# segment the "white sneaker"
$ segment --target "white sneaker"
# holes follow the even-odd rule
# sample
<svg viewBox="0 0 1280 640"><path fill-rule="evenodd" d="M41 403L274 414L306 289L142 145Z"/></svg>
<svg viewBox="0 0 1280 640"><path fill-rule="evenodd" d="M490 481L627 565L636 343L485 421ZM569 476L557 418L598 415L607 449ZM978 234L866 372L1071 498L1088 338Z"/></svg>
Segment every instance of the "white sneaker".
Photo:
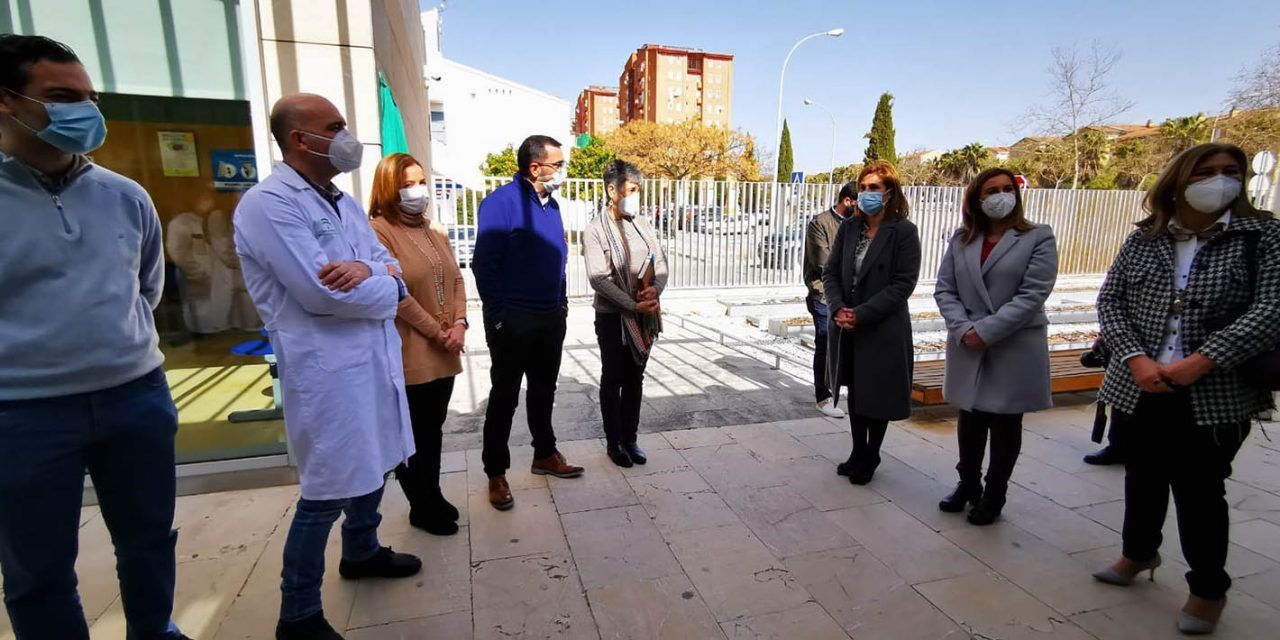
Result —
<svg viewBox="0 0 1280 640"><path fill-rule="evenodd" d="M845 417L846 413L832 403L831 399L825 399L816 405L817 409L826 416L839 419Z"/></svg>

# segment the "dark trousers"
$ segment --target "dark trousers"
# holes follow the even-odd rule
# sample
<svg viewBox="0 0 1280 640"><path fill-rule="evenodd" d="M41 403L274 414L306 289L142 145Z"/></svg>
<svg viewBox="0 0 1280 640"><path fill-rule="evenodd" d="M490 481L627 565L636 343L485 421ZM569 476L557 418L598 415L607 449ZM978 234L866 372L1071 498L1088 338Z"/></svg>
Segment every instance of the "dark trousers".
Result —
<svg viewBox="0 0 1280 640"><path fill-rule="evenodd" d="M411 516L417 511L431 511L442 496L439 484L442 442L442 431L456 378L451 376L421 384L405 386L414 437L416 453L409 458L406 464L399 465L396 470L396 476L409 503Z"/></svg>
<svg viewBox="0 0 1280 640"><path fill-rule="evenodd" d="M177 637L170 620L174 599L176 533L172 528L175 505L175 437L178 417L163 370L159 368L134 381L101 391L38 400L0 401L0 567L3 571L5 605L17 639L89 639L89 634L77 590L75 567L85 471L91 476L104 520L114 546L128 639Z"/></svg>
<svg viewBox="0 0 1280 640"><path fill-rule="evenodd" d="M602 372L599 392L603 427L608 444L632 444L636 442L641 408L645 365L637 364L630 348L623 338L622 315L613 313L596 313L595 329L601 354Z"/></svg>
<svg viewBox="0 0 1280 640"><path fill-rule="evenodd" d="M1167 512L1170 489L1174 499L1182 551L1190 570L1185 576L1191 593L1205 599L1221 599L1230 587L1231 581L1225 570L1229 532L1228 505L1225 499L1225 479L1232 475L1231 463L1250 429L1249 422L1213 427L1195 425L1190 395L1184 393L1170 394L1143 394L1136 411L1126 425L1132 437L1132 445L1126 467L1123 555L1130 560L1144 562L1155 557L1162 543L1162 529Z"/></svg>
<svg viewBox="0 0 1280 640"><path fill-rule="evenodd" d="M828 309L820 292L811 292L806 299L806 304L814 323L815 331L815 350L813 362L813 377L816 402L821 402L832 397L832 393L826 381L828 329Z"/></svg>
<svg viewBox="0 0 1280 640"><path fill-rule="evenodd" d="M325 552L332 527L340 515L346 515L342 527L342 559L354 561L366 560L374 556L380 547L376 532L381 520L379 509L384 489L380 488L371 493L353 498L322 500L299 499L283 550L281 620L288 621L300 620L322 611L322 586L325 569Z"/></svg>
<svg viewBox="0 0 1280 640"><path fill-rule="evenodd" d="M1122 412L1112 409L1107 434L1107 447L1122 456L1127 456L1130 444L1129 443L1130 438L1129 429L1126 423L1131 418Z"/></svg>
<svg viewBox="0 0 1280 640"><path fill-rule="evenodd" d="M518 405L521 380L527 377L526 408L535 459L547 458L557 452L552 420L553 406L566 331L566 312L562 310L547 314L528 314L510 313L499 328L486 326L486 340L490 350L491 368L491 388L483 431L483 447L482 458L486 474L490 477L504 475L510 465L509 441L512 419Z"/></svg>
<svg viewBox="0 0 1280 640"><path fill-rule="evenodd" d="M986 492L989 496L1003 498L1020 452L1022 437L1022 426L1023 414L998 414L979 411L961 411L957 424L957 434L960 458L956 468L963 483L977 485L982 477L982 466L990 433L991 456L986 476Z"/></svg>
<svg viewBox="0 0 1280 640"><path fill-rule="evenodd" d="M881 462L880 449L887 431L888 421L869 418L853 413L849 413L852 437L852 449L849 460L851 464L861 470L868 472L874 471Z"/></svg>

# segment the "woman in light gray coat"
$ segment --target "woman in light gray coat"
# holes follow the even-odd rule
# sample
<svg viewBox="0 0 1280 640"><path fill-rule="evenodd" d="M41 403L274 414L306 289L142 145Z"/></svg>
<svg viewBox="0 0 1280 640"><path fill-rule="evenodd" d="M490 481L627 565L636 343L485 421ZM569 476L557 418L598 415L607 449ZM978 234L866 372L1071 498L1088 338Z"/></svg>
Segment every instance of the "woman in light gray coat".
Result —
<svg viewBox="0 0 1280 640"><path fill-rule="evenodd" d="M1054 235L1049 226L1032 224L1025 219L1021 195L1012 172L997 167L983 172L965 189L962 226L951 239L938 274L935 298L948 330L943 396L960 411L957 429L960 453L958 487L938 505L942 511L962 512L967 504L976 505L967 518L975 526L994 523L1004 505L1007 486L1020 451L1023 414L1052 407L1045 302L1057 279L1058 257ZM991 440L991 457L984 490L981 477L988 432Z"/></svg>

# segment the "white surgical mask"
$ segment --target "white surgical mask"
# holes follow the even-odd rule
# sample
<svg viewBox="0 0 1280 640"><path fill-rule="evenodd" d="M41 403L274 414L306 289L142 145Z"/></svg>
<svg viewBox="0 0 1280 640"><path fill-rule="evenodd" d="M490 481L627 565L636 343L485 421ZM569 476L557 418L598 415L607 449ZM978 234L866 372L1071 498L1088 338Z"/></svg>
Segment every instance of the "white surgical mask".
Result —
<svg viewBox="0 0 1280 640"><path fill-rule="evenodd" d="M543 184L549 195L560 187L567 180L567 170L562 167L545 180Z"/></svg>
<svg viewBox="0 0 1280 640"><path fill-rule="evenodd" d="M640 194L637 192L625 197L618 202L618 208L621 213L628 216L634 216L639 213L640 205Z"/></svg>
<svg viewBox="0 0 1280 640"><path fill-rule="evenodd" d="M428 204L428 189L426 185L421 184L398 190L400 199L399 206L404 212L417 215L426 213Z"/></svg>
<svg viewBox="0 0 1280 640"><path fill-rule="evenodd" d="M1016 205L1016 197L1014 193L1010 192L1002 192L987 196L981 203L981 207L985 215L992 220L998 220L1006 218L1013 210Z"/></svg>
<svg viewBox="0 0 1280 640"><path fill-rule="evenodd" d="M347 129L342 129L331 138L309 132L301 131L305 135L331 141L328 154L320 153L307 149L310 154L328 158L335 169L343 173L347 173L357 170L361 165L364 151L363 146Z"/></svg>
<svg viewBox="0 0 1280 640"><path fill-rule="evenodd" d="M1202 213L1210 214L1219 212L1239 196L1242 186L1242 181L1221 174L1190 184L1184 191L1186 202L1193 208Z"/></svg>

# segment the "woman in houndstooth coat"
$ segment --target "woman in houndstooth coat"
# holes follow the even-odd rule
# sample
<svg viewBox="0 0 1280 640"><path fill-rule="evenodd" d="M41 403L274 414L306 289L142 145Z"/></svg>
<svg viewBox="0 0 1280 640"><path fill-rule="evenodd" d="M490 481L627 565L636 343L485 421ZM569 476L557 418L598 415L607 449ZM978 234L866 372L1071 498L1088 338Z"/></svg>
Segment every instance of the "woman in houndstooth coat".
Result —
<svg viewBox="0 0 1280 640"><path fill-rule="evenodd" d="M1143 203L1149 214L1126 241L1108 273L1099 296L1098 309L1103 337L1113 353L1099 398L1131 417L1132 452L1126 468L1123 558L1094 576L1104 582L1126 586L1139 574L1157 568L1169 491L1173 492L1183 553L1191 570L1186 575L1191 594L1177 621L1183 633L1211 633L1220 617L1231 581L1225 570L1228 544L1228 511L1224 485L1231 472L1231 462L1249 432L1253 416L1272 405L1270 392L1249 385L1237 370L1242 363L1274 347L1280 339L1280 222L1250 204L1241 187L1248 165L1242 149L1230 144L1203 144L1182 152L1165 168Z"/></svg>

